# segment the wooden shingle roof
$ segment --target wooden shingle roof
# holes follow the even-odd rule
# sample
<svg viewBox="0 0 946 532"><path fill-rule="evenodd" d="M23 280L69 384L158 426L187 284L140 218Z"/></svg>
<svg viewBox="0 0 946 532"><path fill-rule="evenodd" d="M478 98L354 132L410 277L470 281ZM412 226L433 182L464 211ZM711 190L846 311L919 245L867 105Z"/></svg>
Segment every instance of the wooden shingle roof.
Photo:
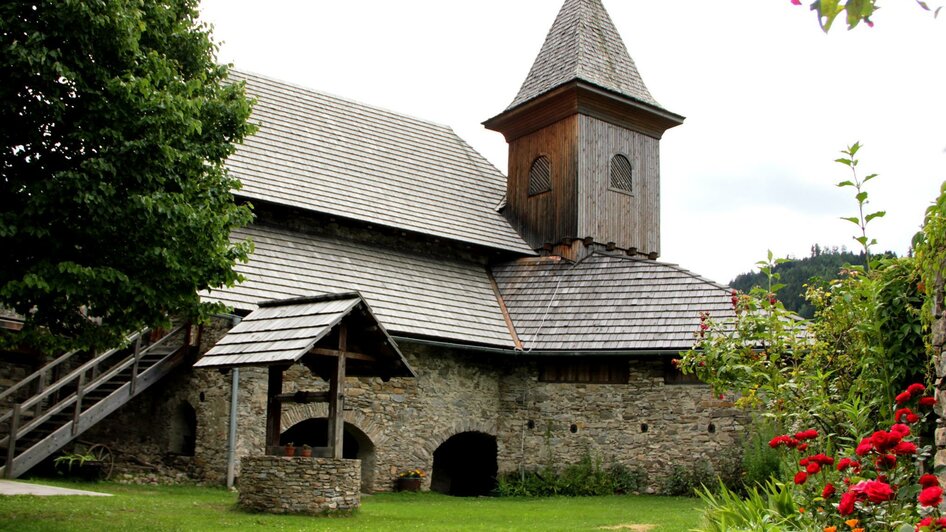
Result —
<svg viewBox="0 0 946 532"><path fill-rule="evenodd" d="M447 258L377 247L369 244L255 224L233 232L235 240L251 239L256 247L248 264L237 264L237 269L247 280L232 288L216 289L201 295L204 300L222 302L239 310L254 310L261 301L339 292L358 291L370 305L379 322L393 334L427 336L462 343L480 344L497 347L513 347L513 342L484 265L455 258Z"/></svg>
<svg viewBox="0 0 946 532"><path fill-rule="evenodd" d="M493 267L493 273L517 333L525 350L598 350L643 351L686 350L693 346L695 332L699 325L699 313L705 311L718 318L733 316L730 289L673 265L621 256L594 254L577 263L553 258L526 258Z"/></svg>
<svg viewBox="0 0 946 532"><path fill-rule="evenodd" d="M566 0L553 24L535 61L519 92L507 109L512 109L563 84L576 80L587 81L600 87L654 106L660 107L649 92L611 19L600 0Z"/></svg>
<svg viewBox="0 0 946 532"><path fill-rule="evenodd" d="M481 246L533 255L532 250L496 209L506 190L506 177L447 127L243 72L231 71L231 79L246 82L248 95L257 99L251 121L261 126L227 162L227 167L244 185L237 195Z"/></svg>

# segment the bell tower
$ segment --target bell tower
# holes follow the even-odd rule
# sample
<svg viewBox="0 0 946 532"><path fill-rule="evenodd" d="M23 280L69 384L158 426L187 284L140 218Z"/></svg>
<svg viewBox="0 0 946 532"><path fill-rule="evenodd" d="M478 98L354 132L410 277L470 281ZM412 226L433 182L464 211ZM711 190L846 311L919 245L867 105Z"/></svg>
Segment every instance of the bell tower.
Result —
<svg viewBox="0 0 946 532"><path fill-rule="evenodd" d="M659 209L659 141L665 130L681 124L685 118L662 108L650 94L601 0L565 0L529 73L512 103L501 113L483 123L489 129L502 133L509 145L506 216L532 247L576 260L598 248L655 258L660 254Z"/></svg>

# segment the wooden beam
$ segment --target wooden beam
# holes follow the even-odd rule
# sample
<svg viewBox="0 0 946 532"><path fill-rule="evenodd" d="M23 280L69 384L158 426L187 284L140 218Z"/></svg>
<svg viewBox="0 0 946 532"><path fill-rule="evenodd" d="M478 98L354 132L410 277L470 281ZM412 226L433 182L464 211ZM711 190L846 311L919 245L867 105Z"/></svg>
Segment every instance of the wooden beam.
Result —
<svg viewBox="0 0 946 532"><path fill-rule="evenodd" d="M328 392L299 391L294 393L282 393L277 395L275 399L281 403L325 403L329 402L330 396Z"/></svg>
<svg viewBox="0 0 946 532"><path fill-rule="evenodd" d="M379 362L378 358L374 356L355 352L345 351L343 353L339 350L322 348L314 348L308 352L313 355L337 357L342 354L348 359L372 362Z"/></svg>
<svg viewBox="0 0 946 532"><path fill-rule="evenodd" d="M281 431L281 402L276 398L282 393L283 374L284 368L279 366L269 366L268 373L266 424L265 447L279 446L279 439Z"/></svg>
<svg viewBox="0 0 946 532"><path fill-rule="evenodd" d="M347 328L345 323L340 323L339 328L339 337L338 354L335 360L335 369L330 381L328 423L328 446L331 450L331 457L335 459L341 459L343 452L343 435L344 423L343 414L344 388L347 341Z"/></svg>

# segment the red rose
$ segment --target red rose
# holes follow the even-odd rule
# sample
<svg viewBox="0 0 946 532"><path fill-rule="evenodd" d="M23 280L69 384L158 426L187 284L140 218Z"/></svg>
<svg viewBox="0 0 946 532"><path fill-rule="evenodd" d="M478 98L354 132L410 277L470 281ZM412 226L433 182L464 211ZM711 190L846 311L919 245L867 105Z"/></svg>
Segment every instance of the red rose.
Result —
<svg viewBox="0 0 946 532"><path fill-rule="evenodd" d="M895 415L895 419L897 423L901 423L903 420L903 418L913 413L911 409L905 407L896 410Z"/></svg>
<svg viewBox="0 0 946 532"><path fill-rule="evenodd" d="M857 447L854 453L859 456L863 456L869 453L873 448L870 438L864 438Z"/></svg>
<svg viewBox="0 0 946 532"><path fill-rule="evenodd" d="M864 492L869 500L875 504L885 502L893 499L895 495L889 484L875 480L867 481L864 487Z"/></svg>
<svg viewBox="0 0 946 532"><path fill-rule="evenodd" d="M856 493L851 491L848 491L841 495L838 507L839 514L843 516L849 515L854 512L856 502L858 497Z"/></svg>
<svg viewBox="0 0 946 532"><path fill-rule="evenodd" d="M813 429L809 429L795 434L794 437L799 440L813 439L818 437L818 432Z"/></svg>
<svg viewBox="0 0 946 532"><path fill-rule="evenodd" d="M893 450L896 455L900 455L915 454L917 451L917 447L914 443L905 441L901 441Z"/></svg>
<svg viewBox="0 0 946 532"><path fill-rule="evenodd" d="M890 427L890 433L896 434L902 438L908 436L911 432L909 426L902 424L896 424Z"/></svg>
<svg viewBox="0 0 946 532"><path fill-rule="evenodd" d="M884 454L876 457L875 462L875 467L882 469L891 469L896 467L896 456L892 454Z"/></svg>
<svg viewBox="0 0 946 532"><path fill-rule="evenodd" d="M807 450L808 446L808 444L806 443L800 443L796 446L799 451L803 451Z"/></svg>
<svg viewBox="0 0 946 532"><path fill-rule="evenodd" d="M911 395L910 393L905 391L901 393L896 396L895 400L897 404L901 404L905 403L911 399Z"/></svg>
<svg viewBox="0 0 946 532"><path fill-rule="evenodd" d="M822 492L822 498L827 499L831 497L835 494L836 490L835 486L831 483L827 483L824 488Z"/></svg>
<svg viewBox="0 0 946 532"><path fill-rule="evenodd" d="M924 474L918 479L918 483L924 488L934 486L939 486L939 482L938 478L934 475L930 474Z"/></svg>
<svg viewBox="0 0 946 532"><path fill-rule="evenodd" d="M808 477L807 473L803 471L797 473L794 477L794 483L798 485L802 485L803 484L807 481L807 477Z"/></svg>
<svg viewBox="0 0 946 532"><path fill-rule="evenodd" d="M913 383L907 387L906 392L910 394L912 398L913 397L922 395L926 389L925 385L918 383Z"/></svg>
<svg viewBox="0 0 946 532"><path fill-rule="evenodd" d="M923 489L918 496L919 503L924 506L938 506L942 501L942 497L943 491L941 487L937 486L931 486Z"/></svg>
<svg viewBox="0 0 946 532"><path fill-rule="evenodd" d="M919 532L921 528L926 527L930 527L932 524L932 517L925 517L918 522L915 527L915 532Z"/></svg>
<svg viewBox="0 0 946 532"><path fill-rule="evenodd" d="M920 398L919 403L920 406L929 407L935 406L937 400L933 397L927 396L928 397L924 397Z"/></svg>
<svg viewBox="0 0 946 532"><path fill-rule="evenodd" d="M816 474L820 472L821 470L821 465L817 463L813 462L807 464L806 469L807 473L812 474Z"/></svg>
<svg viewBox="0 0 946 532"><path fill-rule="evenodd" d="M874 448L879 452L885 452L895 447L900 442L902 438L899 434L890 432L883 431L877 431L870 437L870 441Z"/></svg>
<svg viewBox="0 0 946 532"><path fill-rule="evenodd" d="M834 458L821 453L809 457L809 460L816 462L822 465L830 465L834 464Z"/></svg>

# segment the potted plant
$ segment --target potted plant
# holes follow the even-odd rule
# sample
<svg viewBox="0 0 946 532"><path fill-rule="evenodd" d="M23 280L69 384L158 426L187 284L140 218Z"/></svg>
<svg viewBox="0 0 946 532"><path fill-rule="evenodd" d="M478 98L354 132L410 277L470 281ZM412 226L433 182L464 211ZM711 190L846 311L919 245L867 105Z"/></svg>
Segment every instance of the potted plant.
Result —
<svg viewBox="0 0 946 532"><path fill-rule="evenodd" d="M426 476L426 473L420 468L413 469L400 472L396 480L396 491L408 491L415 492L420 491L422 479Z"/></svg>
<svg viewBox="0 0 946 532"><path fill-rule="evenodd" d="M304 457L311 457L312 455L312 448L309 444L304 444L301 451L301 456Z"/></svg>
<svg viewBox="0 0 946 532"><path fill-rule="evenodd" d="M295 456L295 444L292 442L288 442L285 446L284 448L285 456L290 457Z"/></svg>
<svg viewBox="0 0 946 532"><path fill-rule="evenodd" d="M78 452L64 453L53 460L55 467L63 474L87 481L97 481L102 479L105 475L105 464L96 456L92 452Z"/></svg>

